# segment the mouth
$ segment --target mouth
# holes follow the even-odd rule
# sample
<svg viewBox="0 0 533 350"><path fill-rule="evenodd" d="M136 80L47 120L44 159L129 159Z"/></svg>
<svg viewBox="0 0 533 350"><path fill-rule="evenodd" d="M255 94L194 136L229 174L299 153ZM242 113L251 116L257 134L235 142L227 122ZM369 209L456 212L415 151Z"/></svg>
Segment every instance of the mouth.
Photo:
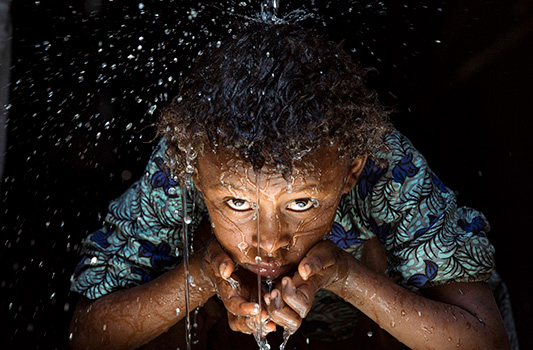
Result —
<svg viewBox="0 0 533 350"><path fill-rule="evenodd" d="M275 279L281 276L284 276L295 267L291 265L284 265L280 266L280 264L275 262L270 262L264 261L259 264L252 264L248 263L243 266L248 270L256 274L260 274L263 277L270 279Z"/></svg>

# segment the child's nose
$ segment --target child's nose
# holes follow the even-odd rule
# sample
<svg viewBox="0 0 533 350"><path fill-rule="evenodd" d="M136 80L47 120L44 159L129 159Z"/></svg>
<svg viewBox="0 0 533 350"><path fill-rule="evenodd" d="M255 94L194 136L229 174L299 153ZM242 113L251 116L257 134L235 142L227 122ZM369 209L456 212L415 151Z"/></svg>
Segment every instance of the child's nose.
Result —
<svg viewBox="0 0 533 350"><path fill-rule="evenodd" d="M278 215L275 210L267 210L262 207L259 214L259 235L260 239L259 246L266 254L272 254L281 248L290 244L290 237L287 232L284 233L282 227L282 223ZM254 236L253 243L257 248L257 235Z"/></svg>

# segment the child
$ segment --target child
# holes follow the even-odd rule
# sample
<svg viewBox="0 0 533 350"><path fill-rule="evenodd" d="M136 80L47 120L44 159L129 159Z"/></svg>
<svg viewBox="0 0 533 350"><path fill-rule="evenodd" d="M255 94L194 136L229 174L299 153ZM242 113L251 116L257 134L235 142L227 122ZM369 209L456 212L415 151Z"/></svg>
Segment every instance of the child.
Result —
<svg viewBox="0 0 533 350"><path fill-rule="evenodd" d="M201 346L223 348L224 340L240 338L218 326L226 317L216 318L217 294L227 311L227 324L236 332L250 334L257 330L254 321L258 313L256 273L274 282L274 289L263 294L264 333L272 333L279 325L294 334L295 342L308 339L311 347L322 348L327 343L347 347L393 348L402 346L419 349L463 348L468 349L504 349L509 347L502 320L487 282L493 269L493 248L485 237L489 225L482 214L470 208L457 208L454 193L444 186L410 142L387 123L387 114L374 93L364 86L362 72L338 46L299 26L284 24L255 24L201 57L191 75L182 83L180 94L162 114L158 129L163 138L152 155L144 176L110 206L105 227L86 238L83 258L73 277L72 290L82 295L71 325L72 349L134 349L155 339L159 349L165 337L159 337L185 316L181 191L179 182L191 175L194 185L189 189L187 205L194 242L206 248L194 250L190 262L192 308L205 304L210 314L199 327ZM240 343L229 348L245 348ZM381 328L393 337L381 334Z"/></svg>

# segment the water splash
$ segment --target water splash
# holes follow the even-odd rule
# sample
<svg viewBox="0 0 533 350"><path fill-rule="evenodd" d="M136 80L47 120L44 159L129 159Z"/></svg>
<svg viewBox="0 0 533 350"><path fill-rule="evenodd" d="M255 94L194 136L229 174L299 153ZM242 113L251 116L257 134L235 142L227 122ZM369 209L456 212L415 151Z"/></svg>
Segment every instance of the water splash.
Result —
<svg viewBox="0 0 533 350"><path fill-rule="evenodd" d="M284 329L283 336L283 343L281 344L279 349L282 350L284 350L291 334L287 329Z"/></svg>
<svg viewBox="0 0 533 350"><path fill-rule="evenodd" d="M263 21L267 22L271 21L272 22L278 22L279 20L277 17L277 13L279 6L279 0L266 0L262 2L261 7L261 17Z"/></svg>
<svg viewBox="0 0 533 350"><path fill-rule="evenodd" d="M271 293L271 292L273 288L273 282L271 278L269 278L271 277L267 278L266 283L267 289L267 293Z"/></svg>

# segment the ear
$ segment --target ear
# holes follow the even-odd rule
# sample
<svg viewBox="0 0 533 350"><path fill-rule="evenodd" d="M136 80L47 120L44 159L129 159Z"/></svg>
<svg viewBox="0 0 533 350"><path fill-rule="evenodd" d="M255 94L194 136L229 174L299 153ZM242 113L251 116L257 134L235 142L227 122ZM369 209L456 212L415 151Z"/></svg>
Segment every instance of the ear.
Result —
<svg viewBox="0 0 533 350"><path fill-rule="evenodd" d="M198 172L198 167L196 167L195 170L194 174L192 175L192 179L194 187L201 193L203 193L202 191L200 178Z"/></svg>
<svg viewBox="0 0 533 350"><path fill-rule="evenodd" d="M343 191L345 194L351 191L357 182L357 180L365 166L367 158L367 154L362 156L359 156L350 164L347 177L345 182Z"/></svg>

